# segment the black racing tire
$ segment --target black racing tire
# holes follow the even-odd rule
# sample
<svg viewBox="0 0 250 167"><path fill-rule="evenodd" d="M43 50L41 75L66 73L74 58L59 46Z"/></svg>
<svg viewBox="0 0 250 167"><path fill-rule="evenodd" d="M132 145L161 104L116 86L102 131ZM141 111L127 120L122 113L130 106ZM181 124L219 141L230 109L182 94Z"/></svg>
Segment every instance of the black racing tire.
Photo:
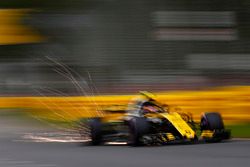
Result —
<svg viewBox="0 0 250 167"><path fill-rule="evenodd" d="M100 145L102 142L102 123L100 118L91 118L89 121L90 135L91 141L91 145Z"/></svg>
<svg viewBox="0 0 250 167"><path fill-rule="evenodd" d="M210 113L206 113L202 116L201 121L201 130L220 130L224 129L224 124L222 118L220 114L216 112L208 112Z"/></svg>
<svg viewBox="0 0 250 167"><path fill-rule="evenodd" d="M141 146L143 145L143 141L141 139L143 136L149 132L149 123L146 118L140 117L133 117L129 122L129 139L128 144L132 146Z"/></svg>

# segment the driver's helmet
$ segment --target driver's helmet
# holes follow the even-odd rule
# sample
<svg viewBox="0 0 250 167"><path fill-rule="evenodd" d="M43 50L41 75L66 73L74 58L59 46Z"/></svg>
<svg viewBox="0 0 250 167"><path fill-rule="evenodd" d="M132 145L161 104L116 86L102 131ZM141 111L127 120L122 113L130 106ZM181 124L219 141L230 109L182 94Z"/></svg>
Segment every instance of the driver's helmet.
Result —
<svg viewBox="0 0 250 167"><path fill-rule="evenodd" d="M148 100L156 101L154 100L156 100L156 96L150 92L146 91L140 91L139 94Z"/></svg>
<svg viewBox="0 0 250 167"><path fill-rule="evenodd" d="M138 96L136 96L133 98L131 100L128 105L128 109L126 110L131 111L136 111L140 110L143 104L150 101L153 102L151 101L155 101L155 96L151 93L147 91L140 91Z"/></svg>

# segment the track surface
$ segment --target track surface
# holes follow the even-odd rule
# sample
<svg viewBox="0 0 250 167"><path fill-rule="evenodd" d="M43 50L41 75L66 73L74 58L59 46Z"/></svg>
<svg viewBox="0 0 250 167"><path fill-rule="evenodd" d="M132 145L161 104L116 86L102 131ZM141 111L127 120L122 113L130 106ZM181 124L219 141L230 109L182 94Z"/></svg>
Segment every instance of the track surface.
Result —
<svg viewBox="0 0 250 167"><path fill-rule="evenodd" d="M217 166L224 167L245 167L250 165L250 141L245 141L235 140L223 143L203 144L197 144L193 145L189 144L160 146L150 147L142 147L136 148L125 146L84 146L79 143L42 142L35 142L31 140L21 140L24 132L28 130L30 134L38 130L42 131L45 129L28 129L24 126L7 126L5 121L0 122L0 167L96 167L101 166L108 167L113 166L117 167L140 166L146 167L163 166L169 166L174 167L178 166L193 167L213 167Z"/></svg>

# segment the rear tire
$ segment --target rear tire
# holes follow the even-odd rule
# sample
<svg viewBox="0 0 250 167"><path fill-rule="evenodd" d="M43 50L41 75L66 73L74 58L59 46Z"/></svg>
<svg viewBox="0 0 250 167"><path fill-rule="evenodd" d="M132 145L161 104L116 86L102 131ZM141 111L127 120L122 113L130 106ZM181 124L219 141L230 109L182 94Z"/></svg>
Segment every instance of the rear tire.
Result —
<svg viewBox="0 0 250 167"><path fill-rule="evenodd" d="M144 135L148 133L149 131L149 124L147 120L145 119L147 118L135 117L133 118L129 121L129 139L128 144L132 146L139 146L143 145L143 141L141 140L143 136Z"/></svg>
<svg viewBox="0 0 250 167"><path fill-rule="evenodd" d="M90 131L91 145L100 145L102 142L102 124L100 118L93 118L91 119L90 119L89 123Z"/></svg>

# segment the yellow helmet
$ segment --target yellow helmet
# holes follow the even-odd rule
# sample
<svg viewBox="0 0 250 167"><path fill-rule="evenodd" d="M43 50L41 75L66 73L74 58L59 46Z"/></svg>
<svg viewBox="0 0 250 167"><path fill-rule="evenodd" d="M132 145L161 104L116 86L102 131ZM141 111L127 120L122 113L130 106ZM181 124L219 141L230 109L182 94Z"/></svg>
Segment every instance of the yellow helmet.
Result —
<svg viewBox="0 0 250 167"><path fill-rule="evenodd" d="M139 94L146 98L151 100L155 100L156 98L157 97L153 94L147 91L140 91Z"/></svg>

